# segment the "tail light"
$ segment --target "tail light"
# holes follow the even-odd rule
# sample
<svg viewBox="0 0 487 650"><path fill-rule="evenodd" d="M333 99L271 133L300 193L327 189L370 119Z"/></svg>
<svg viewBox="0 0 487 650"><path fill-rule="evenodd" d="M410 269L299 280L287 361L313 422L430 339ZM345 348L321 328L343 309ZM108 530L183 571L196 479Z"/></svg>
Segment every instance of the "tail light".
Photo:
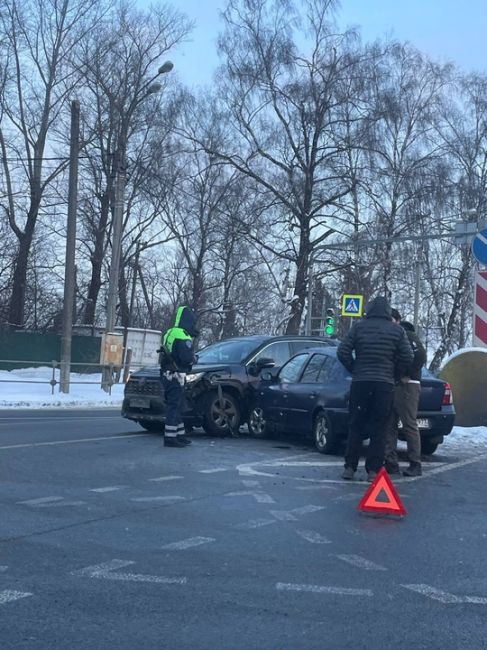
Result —
<svg viewBox="0 0 487 650"><path fill-rule="evenodd" d="M453 399L452 390L450 384L446 383L445 383L443 399L442 400L442 405L452 405L453 403Z"/></svg>

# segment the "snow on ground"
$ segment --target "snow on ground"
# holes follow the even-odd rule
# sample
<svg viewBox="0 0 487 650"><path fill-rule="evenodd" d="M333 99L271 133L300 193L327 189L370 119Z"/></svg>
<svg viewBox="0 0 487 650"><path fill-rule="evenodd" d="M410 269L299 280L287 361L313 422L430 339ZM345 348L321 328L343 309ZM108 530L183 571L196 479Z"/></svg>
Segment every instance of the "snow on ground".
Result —
<svg viewBox="0 0 487 650"><path fill-rule="evenodd" d="M463 427L455 426L449 435L445 437L444 441L437 451L438 454L447 453L450 451L456 452L467 449L471 455L472 452L487 453L487 426L471 427Z"/></svg>
<svg viewBox="0 0 487 650"><path fill-rule="evenodd" d="M122 402L124 385L120 383L112 386L111 396L100 388L102 374L83 374L71 373L70 394L59 393L59 383L55 386L53 395L49 382L52 377L52 368L46 367L21 369L10 371L0 371L0 409L13 408L64 408L87 407L120 407ZM55 378L59 382L59 370L56 370ZM88 383L75 383L77 382L90 382Z"/></svg>

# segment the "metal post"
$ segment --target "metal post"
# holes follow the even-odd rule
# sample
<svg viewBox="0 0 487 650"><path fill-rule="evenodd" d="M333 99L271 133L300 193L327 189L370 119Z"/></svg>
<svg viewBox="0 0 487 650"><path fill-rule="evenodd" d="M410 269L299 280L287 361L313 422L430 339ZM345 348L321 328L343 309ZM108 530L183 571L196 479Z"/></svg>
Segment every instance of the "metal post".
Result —
<svg viewBox="0 0 487 650"><path fill-rule="evenodd" d="M308 309L306 323L305 332L309 337L312 333L312 317L313 295L313 252L311 252L309 261L308 280Z"/></svg>
<svg viewBox="0 0 487 650"><path fill-rule="evenodd" d="M118 291L118 284L121 253L121 244L123 225L124 193L125 189L125 164L124 157L119 150L116 152L114 164L116 174L114 192L113 224L112 229L112 248L108 292L106 322L106 332L109 333L114 331L116 323L116 310ZM102 387L105 392L111 392L111 387L110 383L106 380L112 381L112 373L110 369L106 367L103 370ZM107 382L110 386L107 391Z"/></svg>
<svg viewBox="0 0 487 650"><path fill-rule="evenodd" d="M79 135L80 107L79 101L74 100L71 104L70 160L69 165L69 179L66 248L63 314L63 322L61 348L60 391L64 393L69 393L70 385L70 371L73 313L75 286L75 259L76 237L77 197L78 175Z"/></svg>

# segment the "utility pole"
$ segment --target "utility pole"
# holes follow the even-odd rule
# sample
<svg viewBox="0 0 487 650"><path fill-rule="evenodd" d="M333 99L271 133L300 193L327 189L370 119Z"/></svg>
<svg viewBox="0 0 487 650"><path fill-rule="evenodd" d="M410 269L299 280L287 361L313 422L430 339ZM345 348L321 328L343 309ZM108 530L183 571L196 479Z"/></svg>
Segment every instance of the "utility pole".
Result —
<svg viewBox="0 0 487 650"><path fill-rule="evenodd" d="M63 313L63 322L61 348L60 383L60 391L69 394L73 314L75 283L75 258L76 236L77 200L78 174L79 138L80 104L78 100L73 100L71 104L71 120L70 145L68 202L65 270Z"/></svg>
<svg viewBox="0 0 487 650"><path fill-rule="evenodd" d="M312 334L312 318L313 296L313 283L314 279L313 274L313 255L314 251L311 251L310 256L308 268L308 308L306 322L305 331L306 335L311 336Z"/></svg>

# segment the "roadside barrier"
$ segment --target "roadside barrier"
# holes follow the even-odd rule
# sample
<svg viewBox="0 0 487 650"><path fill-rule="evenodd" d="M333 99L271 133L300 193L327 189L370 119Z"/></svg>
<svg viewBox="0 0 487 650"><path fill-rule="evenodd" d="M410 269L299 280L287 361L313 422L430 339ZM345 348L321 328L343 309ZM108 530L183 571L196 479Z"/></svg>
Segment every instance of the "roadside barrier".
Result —
<svg viewBox="0 0 487 650"><path fill-rule="evenodd" d="M0 383L45 384L51 385L51 394L54 395L56 388L60 383L61 362L56 360L47 361L5 360L0 359L0 364L4 362L13 365L19 365L19 370L4 371L0 372ZM148 364L132 363L128 366L116 366L112 364L106 365L83 362L70 363L71 371L70 384L79 384L98 385L102 388L106 385L110 394L113 385L120 383L127 383L131 372L146 366ZM29 378L28 371L42 368L49 369L46 378ZM25 378L19 378L19 373L14 379L7 376L12 372L25 373ZM82 377L96 376L96 380L73 377L73 372ZM109 371L104 374L104 370ZM79 371L75 372L77 367Z"/></svg>

